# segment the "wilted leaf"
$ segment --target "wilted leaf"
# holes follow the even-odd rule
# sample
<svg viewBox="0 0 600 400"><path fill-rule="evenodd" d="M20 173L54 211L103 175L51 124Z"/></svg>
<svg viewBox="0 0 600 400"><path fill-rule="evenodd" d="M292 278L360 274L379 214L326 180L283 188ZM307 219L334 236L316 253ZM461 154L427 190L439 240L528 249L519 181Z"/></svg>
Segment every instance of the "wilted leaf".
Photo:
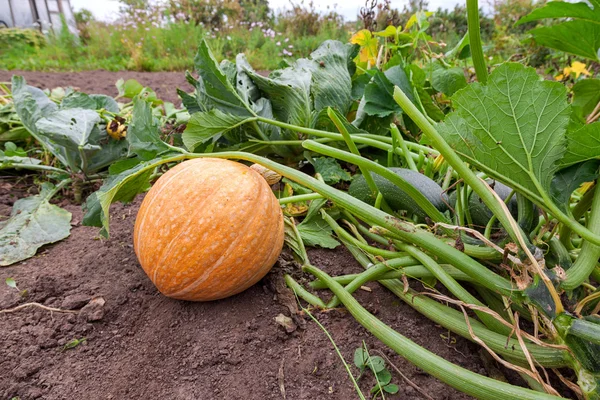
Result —
<svg viewBox="0 0 600 400"><path fill-rule="evenodd" d="M367 63L371 63L372 66L376 63L378 48L378 42L377 38L373 37L371 33L368 29L364 29L359 31L352 36L350 40L351 43L360 45L359 58L360 62Z"/></svg>
<svg viewBox="0 0 600 400"><path fill-rule="evenodd" d="M297 327L292 318L288 317L283 314L280 313L274 318L276 323L283 327L286 331L288 333L294 332L297 328Z"/></svg>
<svg viewBox="0 0 600 400"><path fill-rule="evenodd" d="M14 204L10 218L0 224L0 266L6 266L32 257L41 246L61 240L69 236L71 227L71 213L49 203L54 187L50 184L43 184L41 194L17 200Z"/></svg>

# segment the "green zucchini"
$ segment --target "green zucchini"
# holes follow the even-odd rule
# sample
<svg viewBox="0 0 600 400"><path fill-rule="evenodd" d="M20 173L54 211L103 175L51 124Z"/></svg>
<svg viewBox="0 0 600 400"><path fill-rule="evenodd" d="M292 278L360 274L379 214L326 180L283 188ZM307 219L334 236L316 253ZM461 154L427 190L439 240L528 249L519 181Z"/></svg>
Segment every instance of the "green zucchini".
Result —
<svg viewBox="0 0 600 400"><path fill-rule="evenodd" d="M484 228L489 222L493 215L493 214L476 193L472 192L469 198L469 202L468 203L470 215L474 226L478 228ZM493 182L493 189L504 202L512 192L511 188L497 181ZM510 212L515 219L518 218L518 206L516 196L513 196L509 201L507 205ZM492 185L492 181L487 183Z"/></svg>
<svg viewBox="0 0 600 400"><path fill-rule="evenodd" d="M408 215L414 215L423 221L426 217L426 214L418 204L402 190L388 180L376 174L372 173L373 179L377 187L382 194L384 200L394 211L406 211ZM434 181L428 177L413 170L401 168L388 168L393 172L401 177L425 196L436 208L442 212L447 210L448 199L440 186ZM356 175L352 181L348 191L350 195L362 201L371 205L375 204L375 197L369 188L363 175Z"/></svg>

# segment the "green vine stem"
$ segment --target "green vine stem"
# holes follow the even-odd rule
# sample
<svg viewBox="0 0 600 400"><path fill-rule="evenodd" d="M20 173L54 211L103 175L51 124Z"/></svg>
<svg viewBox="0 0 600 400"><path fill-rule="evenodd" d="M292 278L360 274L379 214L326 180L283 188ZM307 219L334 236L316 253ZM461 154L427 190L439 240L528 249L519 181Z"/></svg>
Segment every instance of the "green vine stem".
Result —
<svg viewBox="0 0 600 400"><path fill-rule="evenodd" d="M378 281L399 298L427 318L456 334L469 340L473 340L463 313L420 294L410 289L407 292L404 283L396 279ZM527 363L526 358L521 350L517 339L511 338L507 341L507 337L485 327L481 322L469 317L468 321L475 335L480 338L497 353L523 365ZM572 364L572 360L567 351L563 349L547 347L526 343L527 350L539 364L548 367L555 365L567 366ZM354 257L364 268L368 268L370 264L368 258L354 247L346 242L342 241Z"/></svg>
<svg viewBox="0 0 600 400"><path fill-rule="evenodd" d="M317 193L308 193L310 194L305 194L293 196L282 198L279 199L279 204L282 205L293 203L305 202L306 201L321 199L324 197Z"/></svg>
<svg viewBox="0 0 600 400"><path fill-rule="evenodd" d="M345 151L310 140L307 140L303 143L303 147L309 150L351 163L357 165L361 170L371 171L385 178L397 186L415 201L434 222L450 223L446 216L439 211L424 195L400 176L390 170L375 162Z"/></svg>
<svg viewBox="0 0 600 400"><path fill-rule="evenodd" d="M467 10L468 31L471 53L476 74L478 81L483 84L487 84L488 73L481 43L478 0L466 0Z"/></svg>
<svg viewBox="0 0 600 400"><path fill-rule="evenodd" d="M577 221L589 210L593 202L595 194L595 189L597 185L596 183L594 187L590 188L580 199L572 210L573 219ZM572 230L568 225L563 224L560 229L559 234L559 239L565 246L569 250L573 249L573 245L571 237Z"/></svg>
<svg viewBox="0 0 600 400"><path fill-rule="evenodd" d="M368 282L395 279L400 279L405 276L409 278L419 279L427 279L434 278L434 276L428 269L421 265L412 265L404 266L397 270L393 270L388 261L387 265L389 270L383 272L379 275L367 279L361 274L350 274L333 277L334 280L340 284L345 286L352 282L356 279L360 279L361 285ZM473 282L473 280L467 275L448 264L442 264L441 267L451 276L455 279L465 282ZM328 287L324 283L318 280L314 280L308 285L313 289L325 289ZM369 269L378 265L380 264L373 264Z"/></svg>
<svg viewBox="0 0 600 400"><path fill-rule="evenodd" d="M451 276L432 258L413 246L407 245L401 242L395 241L395 245L398 249L403 251L415 258L431 272L441 284L460 300L468 304L473 304L482 307L487 307L470 293ZM476 311L477 316L487 327L495 331L506 335L510 335L510 328L502 324L487 312Z"/></svg>
<svg viewBox="0 0 600 400"><path fill-rule="evenodd" d="M531 400L560 399L559 397L537 392L503 382L478 374L456 365L433 353L423 348L391 328L378 319L361 306L356 299L326 273L313 266L305 266L304 270L326 283L357 321L385 344L391 348L414 365L445 383L469 395L486 400Z"/></svg>
<svg viewBox="0 0 600 400"><path fill-rule="evenodd" d="M444 157L447 161L469 186L476 192L486 205L498 219L514 241L520 245L539 275L550 294L554 303L557 315L563 312L564 308L556 290L535 259L529 249L529 238L523 234L519 226L512 216L503 202L484 180L478 178L477 176L449 145L431 124L398 87L395 88L393 97L398 104L419 127L430 140L432 144ZM579 224L575 223L578 232L583 236L582 231L586 233L585 238L595 238L600 241L600 236L594 234ZM570 224L574 222L565 216Z"/></svg>
<svg viewBox="0 0 600 400"><path fill-rule="evenodd" d="M297 296L313 306L318 307L323 309L327 308L326 304L317 296L309 292L289 275L285 273L284 278L286 284L290 289L294 291Z"/></svg>
<svg viewBox="0 0 600 400"><path fill-rule="evenodd" d="M561 282L560 286L568 291L576 288L588 278L593 271L600 257L600 246L593 244L586 240L582 245L581 250L574 264L567 270L565 279ZM595 233L600 234L600 185L596 185L588 226Z"/></svg>
<svg viewBox="0 0 600 400"><path fill-rule="evenodd" d="M356 156L362 159L359 151L356 145L350 136L350 134L332 108L328 107L327 110L327 114L341 134L349 150ZM387 205L374 180L368 169L363 165L358 165L361 172L371 192L376 199L375 207L384 209L387 213L392 211Z"/></svg>
<svg viewBox="0 0 600 400"><path fill-rule="evenodd" d="M395 141L399 143L403 153L406 155L410 153L407 146L406 142L403 138L401 133L396 125L392 123L390 126L390 130L392 135L393 142ZM412 157L404 156L407 162L410 169L414 171L419 172L416 166Z"/></svg>

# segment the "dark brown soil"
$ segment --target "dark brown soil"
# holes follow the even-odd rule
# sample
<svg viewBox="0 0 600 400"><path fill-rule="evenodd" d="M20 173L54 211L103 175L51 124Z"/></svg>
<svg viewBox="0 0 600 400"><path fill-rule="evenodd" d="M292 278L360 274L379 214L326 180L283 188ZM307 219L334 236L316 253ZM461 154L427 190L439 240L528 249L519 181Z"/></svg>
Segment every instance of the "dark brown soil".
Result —
<svg viewBox="0 0 600 400"><path fill-rule="evenodd" d="M0 280L14 278L20 290L27 290L27 297L0 282L0 309L7 309L26 302L38 302L49 307L82 310L74 315L31 308L0 316L0 398L43 399L253 399L356 399L357 395L343 365L323 331L307 316L294 314L296 301L282 283L282 271L297 268L284 254L272 272L258 284L243 293L224 300L207 303L189 303L166 298L157 291L139 266L132 248L133 224L142 196L130 205L115 205L112 209L111 239L100 239L96 228L80 226L81 209L64 201L66 208L73 213L73 228L70 238L42 249L35 258L0 270ZM356 296L364 306L395 329L444 358L477 372L486 374L476 346L447 332L421 316L378 284L369 284L371 291L359 291ZM399 369L434 399L465 399L469 398L424 373L388 350L343 310L313 313L331 334L346 361L352 366L353 353L364 341L370 350L382 350ZM184 84L182 73L110 73L101 71L76 74L24 73L30 83L42 87L74 85L89 93L117 94L112 85L119 77L133 77L157 90L160 96L173 101L175 88ZM314 264L333 274L357 272L362 269L346 251L311 250L310 257ZM0 183L0 215L7 216L15 199L34 193L16 179L3 177ZM420 395L392 371L394 383L400 384L400 393L389 399L421 399ZM288 334L274 319L281 313L294 318L298 328ZM370 375L359 380L366 395L375 382ZM64 348L71 340L86 338L86 342L70 349ZM6 81L10 74L0 71L0 80Z"/></svg>
<svg viewBox="0 0 600 400"><path fill-rule="evenodd" d="M28 84L42 89L49 88L71 86L87 93L105 94L113 97L119 95L115 85L117 79L134 79L156 91L158 98L180 105L181 102L176 92L177 87L189 92L192 88L186 80L184 72L135 72L131 71L113 72L102 70L83 72L64 73L23 71L18 70L10 71L0 70L0 81L9 82L13 74L24 76Z"/></svg>

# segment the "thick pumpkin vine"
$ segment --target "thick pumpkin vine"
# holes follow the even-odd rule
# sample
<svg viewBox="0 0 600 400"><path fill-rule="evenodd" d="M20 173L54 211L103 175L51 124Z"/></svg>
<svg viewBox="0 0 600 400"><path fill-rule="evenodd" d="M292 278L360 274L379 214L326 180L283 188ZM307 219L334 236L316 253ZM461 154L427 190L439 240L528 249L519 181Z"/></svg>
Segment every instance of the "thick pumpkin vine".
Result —
<svg viewBox="0 0 600 400"><path fill-rule="evenodd" d="M217 62L205 42L200 47L195 60L198 80L187 74L195 93L178 92L190 116L185 132L171 136L168 144L161 138L160 121L145 93L136 93L127 135L121 143L128 156L111 160L108 179L86 200L84 224L98 226L108 236L110 205L117 201L130 201L169 166L184 160L206 157L233 159L262 165L285 177L280 202L287 216L285 240L298 257L305 272L317 278L306 289L288 275L286 281L299 297L318 309L344 305L357 321L392 349L427 372L463 392L482 399L547 399L560 397L547 380L544 369L570 368L575 376L557 375L577 395L590 399L600 398L600 351L599 298L596 285L600 282L600 191L598 183L600 124L590 117L600 99L589 95L589 88L572 88L573 100L569 103L568 89L560 83L545 81L534 70L515 63L504 63L488 71L479 41L477 1L468 1L470 31L460 45L470 42L478 83L467 84L463 71L452 64L460 49L451 50L440 62L423 46L427 65L419 67L408 50L426 42L426 14L418 14L409 28L380 31L367 44L384 46L373 63L360 57L361 46L326 40L308 59L299 59L265 77L256 73L241 54L232 62ZM497 361L519 373L532 389L519 387L468 371L436 356L395 331L365 310L351 294L367 281L379 281L402 300L439 325L484 347ZM86 146L77 141L75 156L55 147L63 136L41 136L39 132L55 132L51 124L36 120L47 111L39 101L23 91L23 99L15 102L24 126L65 165L82 169ZM305 246L337 247L341 242L365 268L364 273L331 277L310 263ZM331 185L351 180L363 188L350 194ZM529 19L553 18L556 6L547 6ZM521 328L518 319L529 319L535 328L532 333ZM316 291L327 288L334 294L326 303ZM342 165L355 164L359 173L353 179ZM418 293L407 279L423 281L425 289ZM309 164L315 169L315 177L299 170ZM441 185L441 192L423 189L432 183ZM440 295L434 285L442 285L450 295ZM13 84L16 100L21 87L18 79ZM50 188L35 201L46 202ZM419 175L416 182L406 170ZM583 10L583 3L570 11Z"/></svg>

